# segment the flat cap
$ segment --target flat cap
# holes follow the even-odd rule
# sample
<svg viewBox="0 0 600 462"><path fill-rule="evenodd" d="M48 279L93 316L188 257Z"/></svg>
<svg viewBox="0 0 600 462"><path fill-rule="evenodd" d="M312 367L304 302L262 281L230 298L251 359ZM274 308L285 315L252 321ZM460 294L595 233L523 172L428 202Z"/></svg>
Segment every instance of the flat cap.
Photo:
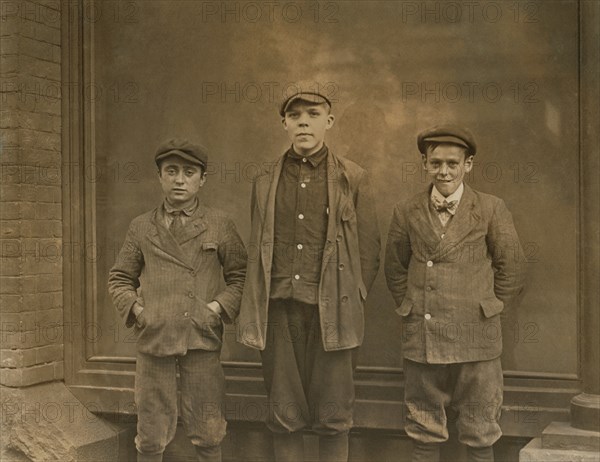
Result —
<svg viewBox="0 0 600 462"><path fill-rule="evenodd" d="M466 148L469 155L476 155L476 145L475 140L471 132L465 128L453 125L439 125L423 131L418 135L417 140L418 149L422 154L426 154L426 142L450 143L461 146Z"/></svg>
<svg viewBox="0 0 600 462"><path fill-rule="evenodd" d="M280 108L280 115L284 118L286 112L291 105L296 101L300 100L305 101L309 103L316 104L327 104L331 109L332 105L331 102L328 98L321 94L317 92L303 91L298 91L283 101L283 102Z"/></svg>
<svg viewBox="0 0 600 462"><path fill-rule="evenodd" d="M157 166L160 166L160 161L168 156L175 155L180 157L193 163L201 165L206 168L208 160L208 152L206 148L199 144L195 144L185 139L171 138L160 144L156 151L155 160Z"/></svg>

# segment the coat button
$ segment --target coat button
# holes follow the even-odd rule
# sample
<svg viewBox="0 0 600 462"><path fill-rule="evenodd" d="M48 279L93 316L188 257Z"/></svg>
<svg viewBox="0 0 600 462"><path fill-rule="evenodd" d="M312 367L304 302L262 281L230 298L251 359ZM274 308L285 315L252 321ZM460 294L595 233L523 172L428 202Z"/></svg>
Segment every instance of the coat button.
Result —
<svg viewBox="0 0 600 462"><path fill-rule="evenodd" d="M302 157L302 162L306 163L307 162L307 158L305 156L303 159Z"/></svg>
<svg viewBox="0 0 600 462"><path fill-rule="evenodd" d="M302 250L303 249L303 245L301 244L297 244L297 248L298 250Z"/></svg>
<svg viewBox="0 0 600 462"><path fill-rule="evenodd" d="M424 317L426 320L430 320L431 318L431 314L427 313L424 315Z"/></svg>
<svg viewBox="0 0 600 462"><path fill-rule="evenodd" d="M339 270L343 270L344 268L344 264L340 263L342 264L339 264L338 268Z"/></svg>
<svg viewBox="0 0 600 462"><path fill-rule="evenodd" d="M428 267L432 267L433 265L433 261L429 260L431 261L427 261L427 263L426 263Z"/></svg>
<svg viewBox="0 0 600 462"><path fill-rule="evenodd" d="M298 217L298 219L302 220L304 219L304 215L303 214L299 214Z"/></svg>
<svg viewBox="0 0 600 462"><path fill-rule="evenodd" d="M300 276L301 275L298 274L294 275L294 279L297 280L301 279L300 278Z"/></svg>
<svg viewBox="0 0 600 462"><path fill-rule="evenodd" d="M188 294L189 298L194 298L194 294L193 292L189 292Z"/></svg>
<svg viewBox="0 0 600 462"><path fill-rule="evenodd" d="M184 317L189 317L189 313L187 312L185 312L184 315Z"/></svg>
<svg viewBox="0 0 600 462"><path fill-rule="evenodd" d="M304 182L300 184L301 188L306 188L306 182L305 184Z"/></svg>
<svg viewBox="0 0 600 462"><path fill-rule="evenodd" d="M348 296L345 295L341 297L341 301L344 303L348 301Z"/></svg>
<svg viewBox="0 0 600 462"><path fill-rule="evenodd" d="M343 238L342 239L342 235L337 235L336 237L336 241L339 242L341 242Z"/></svg>
<svg viewBox="0 0 600 462"><path fill-rule="evenodd" d="M431 291L432 290L431 286L427 286L426 289L426 291Z"/></svg>

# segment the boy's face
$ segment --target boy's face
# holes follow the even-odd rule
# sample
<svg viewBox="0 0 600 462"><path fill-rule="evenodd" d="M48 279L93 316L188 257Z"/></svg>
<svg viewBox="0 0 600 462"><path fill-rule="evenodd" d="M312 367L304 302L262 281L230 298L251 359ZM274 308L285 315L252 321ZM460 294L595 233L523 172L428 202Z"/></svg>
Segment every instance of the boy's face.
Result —
<svg viewBox="0 0 600 462"><path fill-rule="evenodd" d="M159 178L164 194L169 203L176 207L184 208L186 205L190 204L198 192L205 182L205 175L202 171L202 167L177 156L173 155L166 158L160 163Z"/></svg>
<svg viewBox="0 0 600 462"><path fill-rule="evenodd" d="M286 112L283 121L283 125L292 143L294 150L299 154L305 156L309 156L320 150L323 145L326 132L333 126L334 120L334 116L329 113L329 107L325 104L313 104L300 100L298 100L291 105Z"/></svg>
<svg viewBox="0 0 600 462"><path fill-rule="evenodd" d="M473 164L473 155L467 157L464 149L458 146L451 144L442 144L437 146L433 150L428 149L427 154L422 156L423 164L432 182L440 193L446 197L454 193L463 181L465 174L471 171Z"/></svg>

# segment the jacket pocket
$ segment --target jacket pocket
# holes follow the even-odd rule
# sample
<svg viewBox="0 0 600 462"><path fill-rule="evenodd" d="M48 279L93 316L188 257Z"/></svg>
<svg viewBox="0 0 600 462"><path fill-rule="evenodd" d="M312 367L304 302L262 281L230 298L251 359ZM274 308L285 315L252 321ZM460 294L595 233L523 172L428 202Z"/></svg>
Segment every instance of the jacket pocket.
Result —
<svg viewBox="0 0 600 462"><path fill-rule="evenodd" d="M504 303L500 300L494 297L480 301L480 306L485 317L490 318L502 312L504 308Z"/></svg>
<svg viewBox="0 0 600 462"><path fill-rule="evenodd" d="M341 216L341 220L344 221L348 221L355 217L356 213L353 203L349 199L342 210Z"/></svg>
<svg viewBox="0 0 600 462"><path fill-rule="evenodd" d="M412 311L414 304L412 300L405 298L402 302L400 306L396 309L396 313L401 316L407 316Z"/></svg>
<svg viewBox="0 0 600 462"><path fill-rule="evenodd" d="M218 244L214 242L206 242L202 244L202 249L205 251L214 251L218 250Z"/></svg>

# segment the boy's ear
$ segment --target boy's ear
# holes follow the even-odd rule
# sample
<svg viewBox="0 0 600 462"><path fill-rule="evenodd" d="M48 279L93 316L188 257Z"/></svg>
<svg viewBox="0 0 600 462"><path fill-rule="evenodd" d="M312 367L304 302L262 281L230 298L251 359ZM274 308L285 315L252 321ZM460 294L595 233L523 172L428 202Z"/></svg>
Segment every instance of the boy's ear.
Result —
<svg viewBox="0 0 600 462"><path fill-rule="evenodd" d="M467 173L471 171L473 167L473 163L474 157L473 155L469 155L465 160L465 172Z"/></svg>
<svg viewBox="0 0 600 462"><path fill-rule="evenodd" d="M287 130L287 126L286 119L284 116L282 119L282 124L284 129Z"/></svg>
<svg viewBox="0 0 600 462"><path fill-rule="evenodd" d="M327 117L327 125L326 129L331 129L329 128L333 127L335 121L335 117L333 114L329 114Z"/></svg>
<svg viewBox="0 0 600 462"><path fill-rule="evenodd" d="M426 154L422 154L421 157L424 170L425 169L427 168L426 166L427 160L427 156Z"/></svg>

